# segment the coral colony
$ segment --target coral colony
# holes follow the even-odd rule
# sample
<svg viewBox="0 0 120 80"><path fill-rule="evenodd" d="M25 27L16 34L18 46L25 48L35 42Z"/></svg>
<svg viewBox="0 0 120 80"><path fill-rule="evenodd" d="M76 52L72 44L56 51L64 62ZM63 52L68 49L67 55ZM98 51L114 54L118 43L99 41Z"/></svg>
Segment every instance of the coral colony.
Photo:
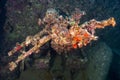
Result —
<svg viewBox="0 0 120 80"><path fill-rule="evenodd" d="M113 17L110 18L106 20L101 21L97 21L94 19L91 20L82 24L80 24L80 20L83 15L85 15L85 12L81 11L77 9L74 12L71 16L67 17L69 16L64 17L58 13L55 9L48 9L44 18L43 19L39 19L38 22L39 26L44 26L44 29L35 35L33 36L27 36L26 40L20 44L17 44L12 50L8 52L8 55L11 56L15 54L15 53L19 51L21 53L16 60L9 63L9 70L12 71L17 67L19 63L27 57L31 55L32 54L39 53L40 51L40 47L44 45L45 43L50 42L52 48L58 52L58 54L64 53L66 51L70 51L71 49L82 48L83 46L87 46L87 44L91 42L93 40L97 40L98 36L95 36L95 31L96 29L105 28L107 26L113 26L113 28L116 24L116 23ZM23 48L31 46L33 46L27 51L26 52Z"/></svg>

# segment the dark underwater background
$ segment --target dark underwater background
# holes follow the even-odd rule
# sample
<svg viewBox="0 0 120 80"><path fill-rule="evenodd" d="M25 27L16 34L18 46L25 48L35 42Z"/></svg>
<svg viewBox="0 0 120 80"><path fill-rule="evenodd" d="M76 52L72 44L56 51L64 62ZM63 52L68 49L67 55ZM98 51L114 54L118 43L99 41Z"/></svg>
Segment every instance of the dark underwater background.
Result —
<svg viewBox="0 0 120 80"><path fill-rule="evenodd" d="M0 80L120 80L120 0L0 0ZM62 15L68 15L73 12L75 8L79 8L81 10L86 12L86 15L82 17L81 22L82 23L89 20L94 19L98 20L98 21L107 19L111 17L114 17L116 21L116 25L113 29L113 27L108 27L104 29L97 30L97 34L100 38L96 41L91 43L91 44L84 48L82 52L80 51L82 50L78 50L71 52L75 55L70 55L73 57L64 58L62 55L52 54L51 59L49 64L50 68L48 68L48 66L44 69L39 68L39 66L35 67L30 67L32 63L33 64L40 64L32 61L33 57L31 57L27 60L26 61L25 66L26 64L25 69L18 69L12 72L2 71L4 67L10 60L7 56L8 51L9 51L15 46L16 42L20 42L20 43L25 40L25 38L29 35L33 35L40 31L43 28L38 26L37 22L38 18L43 18L45 14L45 13L48 8L54 8L61 12ZM79 61L78 54L81 53L85 53L88 60L86 63L80 63ZM41 58L45 61L49 59L49 57L48 56L40 55L36 55L33 59L39 62ZM73 63L74 59L77 63ZM43 50L46 50L46 46L45 49ZM66 61L63 60L66 59ZM69 62L71 61L72 63Z"/></svg>

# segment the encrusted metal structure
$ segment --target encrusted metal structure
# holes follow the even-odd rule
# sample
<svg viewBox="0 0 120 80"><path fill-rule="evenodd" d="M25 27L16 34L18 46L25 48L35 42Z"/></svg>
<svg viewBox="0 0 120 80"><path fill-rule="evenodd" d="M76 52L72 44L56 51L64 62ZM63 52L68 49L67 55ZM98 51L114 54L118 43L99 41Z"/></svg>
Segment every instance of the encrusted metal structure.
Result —
<svg viewBox="0 0 120 80"><path fill-rule="evenodd" d="M105 28L107 26L113 26L113 28L116 24L116 23L113 17L110 18L106 20L98 21L94 19L93 19L82 24L80 24L80 20L83 15L85 15L85 12L81 11L77 9L70 15L72 16L66 16L64 17L58 13L55 9L48 9L44 18L38 20L38 25L40 26L44 26L44 29L38 33L33 36L28 36L25 41L20 44L18 42L17 44L12 50L8 52L8 55L11 56L15 54L15 53L19 51L21 53L15 61L10 62L8 66L9 66L9 70L12 71L18 66L19 62L20 62L30 55L35 53L39 53L40 49L40 47L47 43L49 41L50 41L51 47L59 53L57 54L60 54L72 50L70 49L83 48L81 47L86 46L93 40L97 40L98 38L98 36L95 36L95 31L96 29ZM31 48L27 51L25 51L24 48L30 46Z"/></svg>

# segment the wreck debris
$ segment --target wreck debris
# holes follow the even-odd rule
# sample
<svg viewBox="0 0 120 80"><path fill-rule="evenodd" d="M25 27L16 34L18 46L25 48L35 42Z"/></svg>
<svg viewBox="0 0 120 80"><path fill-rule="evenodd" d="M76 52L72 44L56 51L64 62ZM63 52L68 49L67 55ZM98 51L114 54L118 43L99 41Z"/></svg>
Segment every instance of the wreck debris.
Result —
<svg viewBox="0 0 120 80"><path fill-rule="evenodd" d="M9 52L8 53L9 56L11 56L15 53L19 51L21 52L21 53L16 60L9 63L9 70L12 71L17 67L19 63L27 57L34 53L38 53L40 51L40 47L42 46L49 41L50 41L51 45L52 48L58 52L58 54L63 53L67 51L70 51L71 49L82 48L83 46L87 46L92 40L97 40L98 36L95 36L95 30L101 28L105 28L107 26L112 26L114 27L116 23L113 17L110 18L106 20L101 21L97 21L94 19L89 21L82 24L79 23L80 19L85 13L78 10L75 11L71 17L66 16L65 18L61 15L54 9L48 9L44 18L43 19L39 19L40 22L38 22L39 26L42 24L45 28L41 31L35 35L33 36L28 36L25 41L20 44L18 44ZM31 45L33 46L27 51L21 50L25 47L26 47L30 46Z"/></svg>

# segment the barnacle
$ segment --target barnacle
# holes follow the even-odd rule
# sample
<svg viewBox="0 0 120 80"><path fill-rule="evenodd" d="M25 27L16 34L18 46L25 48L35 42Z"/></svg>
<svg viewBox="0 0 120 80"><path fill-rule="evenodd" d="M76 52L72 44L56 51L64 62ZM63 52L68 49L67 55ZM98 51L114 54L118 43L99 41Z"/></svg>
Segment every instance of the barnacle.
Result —
<svg viewBox="0 0 120 80"><path fill-rule="evenodd" d="M93 19L82 24L79 23L80 20L82 16L83 15L86 13L82 12L78 11L80 10L75 11L71 17L66 16L66 18L62 17L62 15L59 15L57 11L54 9L48 9L44 18L42 19L40 19L41 24L43 24L45 28L41 31L35 35L33 36L28 36L25 41L13 48L14 49L7 53L9 54L7 55L11 56L15 54L15 53L21 50L25 47L28 47L29 45L33 46L27 51L21 51L21 53L16 60L9 63L9 69L12 71L16 68L20 61L24 60L25 58L34 53L38 53L40 51L40 47L47 43L48 42L50 42L51 46L58 54L63 53L67 51L70 51L71 49L82 48L83 46L87 46L92 40L97 40L98 37L95 34L95 30L101 28L105 28L107 26L112 26L114 27L116 23L114 18L112 17L106 20L101 21L97 21L94 19ZM77 18L78 17L80 18Z"/></svg>

